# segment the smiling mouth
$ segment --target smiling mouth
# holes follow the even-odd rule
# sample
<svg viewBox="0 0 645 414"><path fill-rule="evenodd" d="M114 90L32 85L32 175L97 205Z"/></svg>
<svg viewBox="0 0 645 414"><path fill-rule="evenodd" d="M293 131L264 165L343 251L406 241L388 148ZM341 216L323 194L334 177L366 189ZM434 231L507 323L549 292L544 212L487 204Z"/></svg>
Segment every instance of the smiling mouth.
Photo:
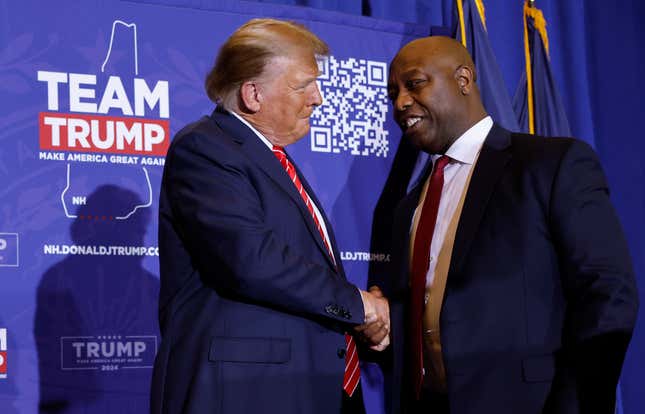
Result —
<svg viewBox="0 0 645 414"><path fill-rule="evenodd" d="M415 128L419 123L422 119L421 117L409 117L402 121L400 124L404 132L405 131L406 132Z"/></svg>

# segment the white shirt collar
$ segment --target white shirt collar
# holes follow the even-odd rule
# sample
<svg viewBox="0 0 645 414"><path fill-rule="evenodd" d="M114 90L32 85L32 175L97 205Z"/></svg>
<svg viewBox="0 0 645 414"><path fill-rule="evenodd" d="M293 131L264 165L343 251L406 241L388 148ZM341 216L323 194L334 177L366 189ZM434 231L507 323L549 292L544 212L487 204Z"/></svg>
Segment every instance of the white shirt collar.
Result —
<svg viewBox="0 0 645 414"><path fill-rule="evenodd" d="M273 144L265 137L255 128L246 120L234 111L227 111L236 117L239 120L253 131L268 148L272 150L273 148Z"/></svg>
<svg viewBox="0 0 645 414"><path fill-rule="evenodd" d="M445 155L449 156L452 159L463 164L468 164L472 165L476 160L478 154L485 140L493 125L492 117L486 116L466 131L450 146ZM441 155L433 155L433 161Z"/></svg>

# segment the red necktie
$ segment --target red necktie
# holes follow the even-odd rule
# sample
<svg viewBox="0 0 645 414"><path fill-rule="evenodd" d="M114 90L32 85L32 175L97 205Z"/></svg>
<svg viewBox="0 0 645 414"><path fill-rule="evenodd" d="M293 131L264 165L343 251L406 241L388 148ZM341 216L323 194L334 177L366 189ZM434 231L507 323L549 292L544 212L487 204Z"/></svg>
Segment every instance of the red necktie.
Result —
<svg viewBox="0 0 645 414"><path fill-rule="evenodd" d="M288 175L302 198L309 211L317 229L331 258L335 262L332 252L321 225L314 211L313 205L310 199L298 177L295 169L288 159L282 147L277 146L273 146L273 152ZM360 370L356 344L352 335L345 334L346 349L345 360L345 369L343 383L343 390L351 397L355 391L360 380Z"/></svg>
<svg viewBox="0 0 645 414"><path fill-rule="evenodd" d="M444 168L451 159L443 154L435 163L430 179L425 199L422 208L415 235L411 268L411 276L409 336L412 384L417 398L419 398L423 377L423 352L422 321L425 304L424 300L426 284L426 277L429 265L430 248L436 222L440 198L444 181Z"/></svg>

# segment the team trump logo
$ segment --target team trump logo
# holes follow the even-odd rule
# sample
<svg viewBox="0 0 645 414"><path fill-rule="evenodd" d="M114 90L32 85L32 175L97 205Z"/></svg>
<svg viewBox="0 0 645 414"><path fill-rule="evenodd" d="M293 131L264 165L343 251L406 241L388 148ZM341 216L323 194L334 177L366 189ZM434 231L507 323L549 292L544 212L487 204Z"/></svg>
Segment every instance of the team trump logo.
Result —
<svg viewBox="0 0 645 414"><path fill-rule="evenodd" d="M48 112L40 112L39 117L39 138L41 150L128 154L135 154L153 156L165 156L169 145L169 93L168 82L160 80L151 87L144 79L134 78L129 88L132 92L128 93L124 84L119 76L110 76L104 85L98 84L96 75L45 71L38 71L38 80L46 84ZM62 110L61 96L68 97L67 105ZM115 112L121 116L106 115ZM152 119L153 115L162 119Z"/></svg>
<svg viewBox="0 0 645 414"><path fill-rule="evenodd" d="M99 73L78 73L41 70L37 71L37 80L42 83L47 96L47 112L39 112L39 138L40 148L46 155L44 159L58 160L63 152L83 153L104 160L104 153L117 154L126 159L136 159L132 155L155 157L165 157L170 141L169 120L170 116L169 85L167 80L150 81L139 76L139 60L137 27L135 23L115 20L112 25L109 47ZM132 65L118 66L111 57L114 48L130 55ZM120 163L122 157L109 162Z"/></svg>

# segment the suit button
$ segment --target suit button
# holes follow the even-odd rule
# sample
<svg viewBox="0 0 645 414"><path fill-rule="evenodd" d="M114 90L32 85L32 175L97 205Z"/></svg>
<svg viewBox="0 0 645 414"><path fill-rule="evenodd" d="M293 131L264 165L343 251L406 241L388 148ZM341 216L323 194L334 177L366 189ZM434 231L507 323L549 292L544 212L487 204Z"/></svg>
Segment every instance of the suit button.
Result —
<svg viewBox="0 0 645 414"><path fill-rule="evenodd" d="M346 353L346 349L342 348L338 348L337 351L337 357L341 359L345 357Z"/></svg>

